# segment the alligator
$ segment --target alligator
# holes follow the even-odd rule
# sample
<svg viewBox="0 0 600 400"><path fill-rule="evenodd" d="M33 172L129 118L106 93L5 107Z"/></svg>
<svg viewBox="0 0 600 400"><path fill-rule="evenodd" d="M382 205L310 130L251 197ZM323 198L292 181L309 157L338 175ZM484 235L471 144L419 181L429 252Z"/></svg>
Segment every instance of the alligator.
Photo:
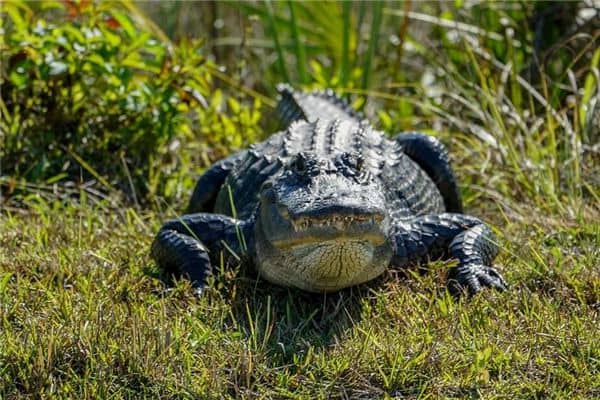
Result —
<svg viewBox="0 0 600 400"><path fill-rule="evenodd" d="M499 250L492 232L480 219L464 214L458 185L451 168L447 150L437 138L418 132L401 133L392 139L373 128L365 118L331 90L307 92L296 91L288 85L278 85L279 101L277 108L284 129L264 141L215 163L198 180L185 215L165 222L152 244L151 254L163 273L171 277L186 277L199 294L208 286L208 278L224 259L246 260L255 265L259 276L272 283L312 292L331 292L372 280L389 268L403 268L436 259L455 259L458 263L448 270L448 289L455 294L474 294L488 286L502 291L508 288L506 281L491 265Z"/></svg>

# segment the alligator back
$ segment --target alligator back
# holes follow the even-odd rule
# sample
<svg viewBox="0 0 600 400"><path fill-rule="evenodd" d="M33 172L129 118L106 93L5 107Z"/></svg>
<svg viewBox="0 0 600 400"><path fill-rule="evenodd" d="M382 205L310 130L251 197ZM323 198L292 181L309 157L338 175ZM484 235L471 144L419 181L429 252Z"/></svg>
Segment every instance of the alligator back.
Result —
<svg viewBox="0 0 600 400"><path fill-rule="evenodd" d="M230 173L220 191L215 204L215 212L246 219L252 216L258 204L258 195L262 184L273 175L281 173L283 165L289 162L290 158L301 152L312 152L322 158L330 159L337 154L347 152L360 154L364 161L363 165L374 178L380 180L386 190L391 215L396 219L437 212L444 212L443 200L435 184L417 164L404 154L397 142L386 139L383 133L375 130L365 120L358 122L357 118L350 117L346 119L315 119L314 121L298 120L292 123L286 131L277 133L266 141L252 146L245 153L241 160Z"/></svg>

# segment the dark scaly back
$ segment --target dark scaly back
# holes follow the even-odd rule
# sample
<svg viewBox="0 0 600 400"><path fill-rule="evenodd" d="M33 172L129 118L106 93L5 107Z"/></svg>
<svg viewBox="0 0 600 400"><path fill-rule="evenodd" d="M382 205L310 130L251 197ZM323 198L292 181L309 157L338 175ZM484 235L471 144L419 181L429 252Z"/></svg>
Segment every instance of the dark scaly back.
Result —
<svg viewBox="0 0 600 400"><path fill-rule="evenodd" d="M381 132L373 130L362 114L352 109L350 105L331 90L308 93L297 92L287 84L277 86L281 96L278 108L283 120L289 123L299 120L312 121L323 124L321 120L336 119L351 121L355 126L348 130L344 123L335 123L337 129L321 129L317 125L314 129L316 134L310 138L315 145L310 150L323 155L333 154L338 151L351 151L360 153L369 167L371 173L383 181L392 194L390 200L395 211L392 213L396 219L403 219L412 216L440 212L445 210L441 196L437 187L431 179L414 161L407 157L395 141L387 140ZM291 149L297 141L298 130L290 133ZM305 151L307 146L299 146ZM317 145L324 142L326 145Z"/></svg>
<svg viewBox="0 0 600 400"><path fill-rule="evenodd" d="M423 170L401 151L395 142L386 139L382 132L373 129L360 113L353 111L349 105L330 91L307 93L296 92L287 85L279 85L281 97L278 107L284 121L290 122L287 129L271 136L267 141L253 145L243 158L229 175L218 196L214 211L233 216L231 205L233 199L237 217L244 219L252 215L257 206L260 187L268 178L281 172L283 165L299 152L312 152L323 158L328 158L342 152L351 152L360 154L371 175L380 180L388 190L392 212L394 219L403 219L411 216L443 211L443 201L435 185Z"/></svg>
<svg viewBox="0 0 600 400"><path fill-rule="evenodd" d="M423 169L403 152L396 141L387 141L388 145L384 150L384 164L380 173L380 178L389 190L390 198L390 209L393 220L400 221L412 218L416 215L439 214L445 211L444 201L436 185Z"/></svg>
<svg viewBox="0 0 600 400"><path fill-rule="evenodd" d="M385 163L383 147L390 144L380 132L373 130L366 120L360 123L353 119L339 120L330 120L318 119L313 122L301 120L292 123L286 131L274 134L267 141L252 145L228 176L217 197L215 204L215 212L233 216L232 201L238 218L244 219L250 217L258 204L258 195L262 184L270 177L281 172L283 165L300 152L312 152L323 158L332 158L338 153L349 152L361 154L365 165L373 176L379 176Z"/></svg>
<svg viewBox="0 0 600 400"><path fill-rule="evenodd" d="M301 152L311 152L323 158L330 158L337 154L346 152L361 154L371 173L378 174L384 163L384 148L390 145L381 132L374 130L366 120L359 122L353 119L318 119L312 122L300 121L294 122L286 131L276 135L263 144L257 146L257 150L269 154L277 154L285 160Z"/></svg>

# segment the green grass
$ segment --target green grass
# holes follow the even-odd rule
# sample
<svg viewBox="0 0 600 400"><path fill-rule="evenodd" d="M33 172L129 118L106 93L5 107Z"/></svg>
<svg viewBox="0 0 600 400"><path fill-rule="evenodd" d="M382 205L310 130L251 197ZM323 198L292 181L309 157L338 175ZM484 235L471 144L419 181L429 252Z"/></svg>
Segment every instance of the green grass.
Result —
<svg viewBox="0 0 600 400"><path fill-rule="evenodd" d="M137 28L174 47L173 60L160 75L180 77L179 61L190 76L207 73L207 81L183 78L177 112L187 129L176 129L179 140L169 142L169 158L143 157L155 171L145 180L132 182L125 155L134 148L127 141L107 158L89 143L72 139L100 158L99 169L85 153L62 154L54 145L57 166L106 183L108 189L69 175L43 175L20 155L45 166L46 147L23 137L40 138L39 129L14 122L46 117L48 113L0 100L5 135L19 152L1 148L0 211L0 398L390 398L581 399L600 398L600 198L597 126L590 124L592 98L600 96L597 72L600 62L597 32L575 51L567 46L577 35L565 40L560 24L545 24L539 58L544 61L531 82L526 79L536 33L529 24L545 3L376 3L308 3L294 2L186 3L186 16L176 15L202 30L192 11L222 16L226 28L212 38L212 49L240 42L235 52L217 51L224 66L200 63L205 55L184 40L172 41L162 32L181 32L180 26L158 27L133 2L119 2ZM453 262L431 262L429 274L390 271L374 282L325 296L278 287L258 279L250 266L220 267L206 296L195 298L187 281L167 291L149 254L150 244L161 223L183 209L200 166L258 138L269 125L273 86L288 77L295 86L339 88L381 128L391 133L418 128L440 137L450 148L467 211L491 224L502 248L496 263L512 288L506 293L486 291L470 299L452 299L445 291L446 274ZM44 3L13 3L6 26L44 43L54 39L31 30ZM85 2L75 23L105 24L112 12ZM8 36L0 50L21 59L20 36ZM118 163L104 161L119 153L126 185L113 184ZM73 32L71 19L48 13L65 32ZM60 132L49 128L43 143L54 144ZM146 128L156 134L172 123L163 121ZM141 202L125 202L128 186ZM163 155L166 144L159 141L151 150ZM26 105L30 97L23 91L13 92ZM80 123L78 127L95 139L102 138ZM164 15L181 4L163 3ZM125 134L110 130L107 137L121 140ZM151 101L170 103L170 98L151 95ZM102 108L91 106L85 112L103 114ZM57 99L34 95L32 101Z"/></svg>
<svg viewBox="0 0 600 400"><path fill-rule="evenodd" d="M392 271L373 283L325 296L276 287L257 279L249 268L232 268L218 274L213 285L216 289L201 299L193 297L186 282L180 282L173 291L165 292L148 255L149 244L164 216L127 209L110 212L74 202L66 207L41 206L26 212L7 213L0 222L0 398L39 396L106 398L140 397L189 398L324 398L335 397L366 398L392 396L416 398L585 398L600 397L600 342L598 338L600 303L599 212L585 205L577 218L538 214L534 209L521 221L467 204L469 211L494 223L499 229L503 250L497 261L513 289L507 293L486 292L471 299L453 300L444 291L444 275L450 263L433 263L431 274L402 277Z"/></svg>

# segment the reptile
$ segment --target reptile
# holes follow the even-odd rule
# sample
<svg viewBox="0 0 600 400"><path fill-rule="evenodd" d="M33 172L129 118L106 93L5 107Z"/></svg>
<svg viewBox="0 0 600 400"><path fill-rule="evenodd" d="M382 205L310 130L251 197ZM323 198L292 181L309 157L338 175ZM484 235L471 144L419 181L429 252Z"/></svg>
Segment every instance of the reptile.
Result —
<svg viewBox="0 0 600 400"><path fill-rule="evenodd" d="M216 162L197 181L186 214L165 223L159 231L151 247L151 254L163 273L171 277L186 277L200 294L208 285L208 279L219 264L232 257L249 261L255 266L259 276L272 283L312 292L331 292L372 280L388 269L419 265L435 259L454 259L458 262L448 272L448 287L451 293L476 293L486 287L505 290L508 284L491 264L499 250L493 233L480 219L464 214L458 185L445 147L437 138L418 132L401 133L392 139L372 127L365 118L331 90L307 92L296 91L288 85L279 85L278 112L284 128L264 141Z"/></svg>

